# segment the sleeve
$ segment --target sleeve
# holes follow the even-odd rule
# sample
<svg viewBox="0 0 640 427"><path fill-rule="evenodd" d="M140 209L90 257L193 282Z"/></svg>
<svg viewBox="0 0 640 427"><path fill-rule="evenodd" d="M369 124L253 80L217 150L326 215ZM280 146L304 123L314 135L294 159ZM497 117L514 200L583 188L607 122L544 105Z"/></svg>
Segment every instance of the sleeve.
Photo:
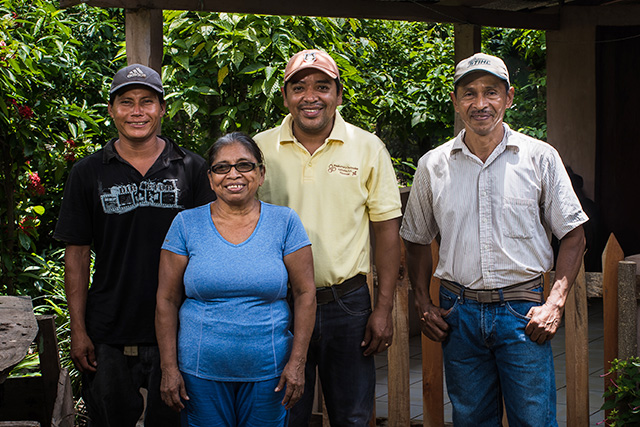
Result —
<svg viewBox="0 0 640 427"><path fill-rule="evenodd" d="M419 162L410 192L400 231L401 238L414 243L426 245L430 243L436 236L439 232L433 210L433 198L427 166L427 158L423 157Z"/></svg>
<svg viewBox="0 0 640 427"><path fill-rule="evenodd" d="M188 256L185 224L183 212L180 212L174 219L167 233L162 245L161 249L167 250L176 254Z"/></svg>
<svg viewBox="0 0 640 427"><path fill-rule="evenodd" d="M401 206L400 195L395 171L392 164L390 155L382 142L382 146L377 155L372 166L371 173L368 179L367 184L368 195L367 200L367 205L369 213L369 217L371 221L378 222L393 219L401 216Z"/></svg>
<svg viewBox="0 0 640 427"><path fill-rule="evenodd" d="M54 238L58 240L69 244L84 245L89 245L92 243L93 229L92 225L93 211L91 189L89 189L83 184L95 182L94 180L82 176L81 170L84 163L78 163L72 168L64 188L63 199L57 224L54 233Z"/></svg>
<svg viewBox="0 0 640 427"><path fill-rule="evenodd" d="M588 217L584 212L577 196L573 188L568 174L558 153L555 149L551 148L547 155L542 157L541 171L543 191L541 205L544 221L558 239L561 239L570 231L587 221Z"/></svg>
<svg viewBox="0 0 640 427"><path fill-rule="evenodd" d="M289 217L287 223L286 235L284 240L283 257L298 250L303 247L311 245L311 243L300 219L296 212L292 209L289 209Z"/></svg>

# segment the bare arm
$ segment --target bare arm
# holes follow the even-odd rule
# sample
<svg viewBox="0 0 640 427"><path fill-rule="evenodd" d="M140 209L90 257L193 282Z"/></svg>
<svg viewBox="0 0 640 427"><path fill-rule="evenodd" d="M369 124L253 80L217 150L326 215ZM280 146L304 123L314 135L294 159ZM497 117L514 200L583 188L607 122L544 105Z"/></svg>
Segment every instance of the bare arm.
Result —
<svg viewBox="0 0 640 427"><path fill-rule="evenodd" d="M400 218L395 218L390 220L370 223L375 237L374 260L376 268L378 283L378 292L376 304L368 321L363 341L360 346L365 347L364 356L378 353L384 350L393 342L393 328L392 313L394 293L400 266L400 239L399 234Z"/></svg>
<svg viewBox="0 0 640 427"><path fill-rule="evenodd" d="M584 253L585 245L583 226L578 226L564 236L561 241L556 264L555 280L547 301L541 306L531 308L526 316L531 318L524 331L530 336L531 340L540 344L553 338L561 321L567 297L580 268Z"/></svg>
<svg viewBox="0 0 640 427"><path fill-rule="evenodd" d="M305 374L305 369L308 347L315 324L316 306L316 290L314 279L313 263L311 246L306 246L284 257L284 262L287 269L292 290L294 305L294 335L290 357L284 369L275 391L281 391L286 385L286 392L282 403L288 410L298 401L304 392Z"/></svg>
<svg viewBox="0 0 640 427"><path fill-rule="evenodd" d="M434 305L430 296L430 284L432 273L432 267L431 244L423 245L410 242L405 240L406 256L407 261L409 278L415 293L415 307L418 312L421 323L421 329L424 335L434 341L440 342L444 340L448 334L449 328L443 317L448 311Z"/></svg>
<svg viewBox="0 0 640 427"><path fill-rule="evenodd" d="M91 252L89 245L75 245L67 244L65 252L65 290L70 317L71 339L71 357L77 369L83 372L95 372L97 364L94 346L86 331L85 319L87 295L88 295Z"/></svg>
<svg viewBox="0 0 640 427"><path fill-rule="evenodd" d="M162 249L160 259L155 324L160 355L162 372L161 389L162 398L167 405L178 411L184 408L183 400L189 400L182 376L178 368L177 353L178 312L182 301L183 287L183 277L188 261L188 256L180 255Z"/></svg>

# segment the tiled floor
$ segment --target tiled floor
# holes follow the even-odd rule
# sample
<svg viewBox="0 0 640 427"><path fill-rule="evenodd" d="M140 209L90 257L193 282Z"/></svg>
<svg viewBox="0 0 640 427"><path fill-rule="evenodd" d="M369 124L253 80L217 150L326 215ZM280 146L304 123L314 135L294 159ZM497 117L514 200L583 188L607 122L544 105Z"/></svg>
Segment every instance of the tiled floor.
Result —
<svg viewBox="0 0 640 427"><path fill-rule="evenodd" d="M602 396L604 388L603 370L603 332L602 299L589 299L588 306L589 330L589 382L590 426L595 426L603 420L604 414L599 409L602 403ZM565 365L565 330L563 325L552 341L556 374L557 396L557 419L560 427L566 426L566 388ZM410 339L410 365L411 415L412 423L422 421L422 400L421 344L419 335ZM385 353L376 356L377 375L376 394L376 416L386 418L388 413L387 372L387 358ZM451 405L445 391L445 422L451 422Z"/></svg>

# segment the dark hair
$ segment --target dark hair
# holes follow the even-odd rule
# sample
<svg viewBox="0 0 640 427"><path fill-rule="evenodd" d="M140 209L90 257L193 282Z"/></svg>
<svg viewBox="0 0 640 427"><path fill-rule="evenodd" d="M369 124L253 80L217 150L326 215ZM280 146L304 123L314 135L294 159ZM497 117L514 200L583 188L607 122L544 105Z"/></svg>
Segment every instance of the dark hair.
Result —
<svg viewBox="0 0 640 427"><path fill-rule="evenodd" d="M116 96L121 95L125 92L132 89L137 88L145 88L150 90L157 95L160 104L164 104L165 102L163 95L161 93L154 90L150 87L146 85L140 85L132 84L123 87L114 92L110 94L109 100L109 104L113 105L114 99L115 101Z"/></svg>
<svg viewBox="0 0 640 427"><path fill-rule="evenodd" d="M247 134L243 132L231 132L217 139L206 152L206 157L210 165L212 165L217 155L221 148L238 143L245 147L253 156L259 164L263 164L263 156L261 151L256 142Z"/></svg>
<svg viewBox="0 0 640 427"><path fill-rule="evenodd" d="M332 80L336 83L336 93L339 94L343 88L343 86L339 78L336 78ZM287 94L287 85L296 82L291 77L284 85L284 91L285 97Z"/></svg>

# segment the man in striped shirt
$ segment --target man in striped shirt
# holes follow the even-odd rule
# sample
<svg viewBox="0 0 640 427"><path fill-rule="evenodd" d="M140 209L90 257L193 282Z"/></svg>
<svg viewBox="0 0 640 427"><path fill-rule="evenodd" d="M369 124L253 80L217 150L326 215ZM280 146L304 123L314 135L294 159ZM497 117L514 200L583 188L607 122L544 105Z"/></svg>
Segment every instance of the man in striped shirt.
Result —
<svg viewBox="0 0 640 427"><path fill-rule="evenodd" d="M454 426L501 425L503 398L510 426L556 426L553 357L549 341L556 332L562 316L567 295L579 269L585 246L582 224L587 221L557 151L548 144L511 130L503 121L504 113L512 104L515 89L510 86L508 71L502 59L477 53L456 66L452 101L465 126L456 138L429 152L420 159L401 230L406 245L410 279L414 287L422 331L430 339L442 342L448 393L453 405ZM441 280L440 306L435 306L428 295L432 266L430 243L440 235L439 261L433 274ZM553 268L553 253L550 243L550 232L562 241L555 266L556 274L549 297L543 302L542 275Z"/></svg>

